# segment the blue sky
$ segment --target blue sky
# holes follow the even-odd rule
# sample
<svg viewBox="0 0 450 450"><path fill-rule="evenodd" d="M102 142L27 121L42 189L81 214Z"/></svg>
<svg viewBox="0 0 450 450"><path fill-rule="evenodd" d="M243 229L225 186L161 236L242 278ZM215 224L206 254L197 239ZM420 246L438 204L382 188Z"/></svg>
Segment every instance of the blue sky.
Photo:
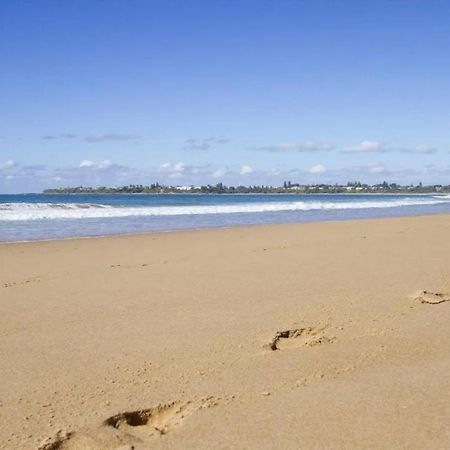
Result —
<svg viewBox="0 0 450 450"><path fill-rule="evenodd" d="M450 2L434 0L382 1L323 0L305 1L264 0L116 1L31 1L3 0L0 4L0 192L30 192L53 186L120 184L161 182L180 185L205 183L280 184L284 179L299 182L394 181L399 182L450 183L450 30Z"/></svg>

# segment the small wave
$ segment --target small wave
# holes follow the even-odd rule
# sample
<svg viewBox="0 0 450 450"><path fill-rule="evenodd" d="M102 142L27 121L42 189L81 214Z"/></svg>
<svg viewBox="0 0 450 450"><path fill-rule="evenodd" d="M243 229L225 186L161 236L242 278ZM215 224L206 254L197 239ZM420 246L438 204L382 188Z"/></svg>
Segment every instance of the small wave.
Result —
<svg viewBox="0 0 450 450"><path fill-rule="evenodd" d="M436 195L432 197L438 199L443 200L450 200L450 194L448 195L444 194L442 195Z"/></svg>
<svg viewBox="0 0 450 450"><path fill-rule="evenodd" d="M408 206L431 205L436 205L450 202L450 196L437 196L424 198L404 198L392 200L364 200L358 201L354 200L348 201L316 201L263 202L205 205L163 206L117 207L102 204L76 203L8 203L0 204L0 221L19 221L65 219L115 218L135 216L149 217L156 216L200 215L211 214L254 213L293 211L338 210L384 208L395 208Z"/></svg>

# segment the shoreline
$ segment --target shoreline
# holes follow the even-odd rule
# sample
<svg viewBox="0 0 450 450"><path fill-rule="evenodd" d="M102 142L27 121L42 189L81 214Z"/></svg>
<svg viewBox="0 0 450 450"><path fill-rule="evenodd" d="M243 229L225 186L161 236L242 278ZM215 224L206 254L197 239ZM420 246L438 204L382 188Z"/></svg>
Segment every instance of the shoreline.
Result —
<svg viewBox="0 0 450 450"><path fill-rule="evenodd" d="M135 446L136 450L178 448L190 449L269 448L448 448L450 440L446 424L450 419L450 399L441 393L450 391L450 381L444 375L450 368L450 283L448 259L450 252L450 214L339 221L267 225L17 243L0 246L0 412L0 449L99 450Z"/></svg>
<svg viewBox="0 0 450 450"><path fill-rule="evenodd" d="M400 215L394 215L375 217L370 217L358 218L328 219L313 221L274 223L270 223L243 225L221 226L210 226L191 228L136 232L107 234L101 235L73 236L60 238L36 239L13 241L0 241L0 246L7 245L48 242L52 242L78 240L103 239L108 238L126 237L173 233L190 232L199 232L205 230L222 230L246 228L253 228L277 226L310 224L329 223L339 223L344 222L382 220L412 217L419 217L450 216L450 213L444 213L440 212L432 213L427 212L422 214Z"/></svg>

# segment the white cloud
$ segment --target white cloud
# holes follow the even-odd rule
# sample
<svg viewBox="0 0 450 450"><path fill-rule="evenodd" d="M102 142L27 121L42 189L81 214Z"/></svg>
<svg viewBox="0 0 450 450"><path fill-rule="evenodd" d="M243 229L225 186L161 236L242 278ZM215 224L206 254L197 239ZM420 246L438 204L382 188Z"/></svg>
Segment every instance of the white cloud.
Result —
<svg viewBox="0 0 450 450"><path fill-rule="evenodd" d="M132 141L140 139L140 136L136 135L121 134L113 133L105 133L101 134L88 135L84 139L85 141L91 143L109 142L116 141Z"/></svg>
<svg viewBox="0 0 450 450"><path fill-rule="evenodd" d="M187 139L185 143L185 149L190 150L209 150L213 145L218 144L223 144L229 142L229 140L224 138L208 137L210 138L195 138Z"/></svg>
<svg viewBox="0 0 450 450"><path fill-rule="evenodd" d="M168 162L164 163L159 166L159 170L160 172L169 174L174 173L178 173L178 174L182 173L186 170L186 166L183 162L179 161L179 162L173 164Z"/></svg>
<svg viewBox="0 0 450 450"><path fill-rule="evenodd" d="M103 169L108 167L112 165L111 161L107 160L99 161L101 162L96 162L89 160L85 160L81 161L78 167L81 168L90 168Z"/></svg>
<svg viewBox="0 0 450 450"><path fill-rule="evenodd" d="M376 152L381 152L386 150L383 144L378 141L364 140L358 144L354 146L348 147L344 152L351 153L355 153Z"/></svg>
<svg viewBox="0 0 450 450"><path fill-rule="evenodd" d="M141 139L141 136L137 135L127 134L113 133L109 133L91 134L84 136L78 136L75 134L65 132L67 133L53 134L49 134L41 136L41 139L51 141L49 140L54 140L75 139L79 137L85 141L89 143L114 142L115 141L135 141Z"/></svg>
<svg viewBox="0 0 450 450"><path fill-rule="evenodd" d="M250 148L252 149L250 150L261 151L279 153L292 151L303 152L309 152L330 151L333 147L332 145L314 142L309 140L304 142L296 143L284 143L268 145Z"/></svg>
<svg viewBox="0 0 450 450"><path fill-rule="evenodd" d="M11 159L3 162L0 162L0 170L6 170L14 168L17 164L12 160Z"/></svg>
<svg viewBox="0 0 450 450"><path fill-rule="evenodd" d="M365 140L354 146L347 147L343 152L346 153L369 153L373 152L384 153L392 153L397 152L402 153L424 155L428 155L436 153L437 149L428 145L420 145L409 147L400 147L388 146L378 141Z"/></svg>
<svg viewBox="0 0 450 450"><path fill-rule="evenodd" d="M433 154L437 152L437 149L427 145L420 145L410 148L400 148L399 151L404 153L415 154L424 154L428 155Z"/></svg>
<svg viewBox="0 0 450 450"><path fill-rule="evenodd" d="M240 175L245 175L249 174L253 172L253 168L250 166L245 164L241 166L239 171Z"/></svg>
<svg viewBox="0 0 450 450"><path fill-rule="evenodd" d="M162 164L157 167L156 171L149 169L149 173L153 176L159 177L159 176L171 178L178 178L191 179L194 183L202 182L206 179L212 176L211 172L211 168L209 164L201 165L188 165L183 162L179 161L180 162L173 163L167 162Z"/></svg>
<svg viewBox="0 0 450 450"><path fill-rule="evenodd" d="M326 168L324 165L320 164L316 164L309 169L309 173L314 174L318 174L326 172Z"/></svg>
<svg viewBox="0 0 450 450"><path fill-rule="evenodd" d="M182 162L177 162L174 166L174 171L178 173L180 173L184 172L186 168L185 169L185 164Z"/></svg>
<svg viewBox="0 0 450 450"><path fill-rule="evenodd" d="M95 165L96 164L92 161L88 160L84 160L80 162L79 166L80 168L87 167L94 167Z"/></svg>
<svg viewBox="0 0 450 450"><path fill-rule="evenodd" d="M45 140L67 139L75 139L77 136L75 134L69 133L62 133L58 135L50 135L50 134L42 136L41 138Z"/></svg>
<svg viewBox="0 0 450 450"><path fill-rule="evenodd" d="M221 168L212 172L212 174L211 174L213 178L220 178L224 176L227 172L225 169Z"/></svg>

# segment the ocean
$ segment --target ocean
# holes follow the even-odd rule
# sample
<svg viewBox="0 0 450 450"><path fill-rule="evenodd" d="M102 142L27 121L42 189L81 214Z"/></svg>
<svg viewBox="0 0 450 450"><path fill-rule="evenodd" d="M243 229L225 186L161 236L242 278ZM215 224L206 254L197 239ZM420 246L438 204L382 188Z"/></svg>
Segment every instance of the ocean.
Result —
<svg viewBox="0 0 450 450"><path fill-rule="evenodd" d="M189 194L127 195L115 194L96 195L92 194L74 195L23 194L19 195L0 195L0 242L40 240L136 233L217 227L227 227L263 224L312 222L445 213L450 213L450 195L389 195L365 194L332 195L320 194L300 195L296 194L252 195L213 195Z"/></svg>

